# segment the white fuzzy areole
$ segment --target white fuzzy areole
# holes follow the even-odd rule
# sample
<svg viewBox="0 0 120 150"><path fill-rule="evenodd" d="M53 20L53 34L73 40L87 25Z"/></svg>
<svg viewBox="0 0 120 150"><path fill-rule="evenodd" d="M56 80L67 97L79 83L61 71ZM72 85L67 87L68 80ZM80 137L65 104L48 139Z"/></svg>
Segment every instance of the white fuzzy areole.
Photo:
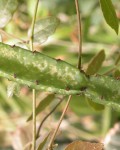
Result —
<svg viewBox="0 0 120 150"><path fill-rule="evenodd" d="M0 52L2 56L3 53L3 56L8 58L11 57L17 57L16 54L16 52L10 50L9 52L6 48L2 48L4 49Z"/></svg>
<svg viewBox="0 0 120 150"><path fill-rule="evenodd" d="M38 63L37 66L41 72L45 71L46 70L48 66L48 62L46 61L41 62L43 63Z"/></svg>
<svg viewBox="0 0 120 150"><path fill-rule="evenodd" d="M57 66L51 65L51 72L50 70L51 75L53 75L57 73L58 71Z"/></svg>

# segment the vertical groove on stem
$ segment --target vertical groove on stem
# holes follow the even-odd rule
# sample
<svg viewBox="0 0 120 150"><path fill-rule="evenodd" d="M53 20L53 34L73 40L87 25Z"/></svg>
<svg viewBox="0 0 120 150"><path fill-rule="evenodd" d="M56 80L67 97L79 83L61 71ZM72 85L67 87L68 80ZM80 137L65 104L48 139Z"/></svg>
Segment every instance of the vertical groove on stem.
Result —
<svg viewBox="0 0 120 150"><path fill-rule="evenodd" d="M79 50L78 63L78 70L79 68L81 72L81 62L82 48L82 27L81 18L79 6L78 0L75 0L76 10L77 14L78 26L78 30L79 44Z"/></svg>
<svg viewBox="0 0 120 150"><path fill-rule="evenodd" d="M79 7L78 0L75 0L76 9L77 15L78 25L78 29L79 43L79 51L78 62L78 66L77 66L80 71L82 70L81 67L81 62L82 48L82 27L80 11ZM57 126L55 130L49 143L48 150L53 150L53 143L55 138L60 126L64 116L66 112L69 105L70 101L72 97L71 94L68 99L65 107L59 121Z"/></svg>
<svg viewBox="0 0 120 150"><path fill-rule="evenodd" d="M32 149L35 150L36 150L36 92L34 88L33 90L33 108L32 106L33 110L33 140ZM31 51L35 50L33 48L33 41L34 29L35 23L37 12L37 11L39 0L36 0L36 2L34 12L32 23L31 28L30 39L30 43L29 41Z"/></svg>

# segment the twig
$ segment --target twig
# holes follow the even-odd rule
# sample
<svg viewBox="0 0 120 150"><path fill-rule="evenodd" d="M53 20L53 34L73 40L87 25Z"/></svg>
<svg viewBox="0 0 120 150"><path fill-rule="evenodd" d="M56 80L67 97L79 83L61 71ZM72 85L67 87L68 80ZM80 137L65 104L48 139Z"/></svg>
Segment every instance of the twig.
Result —
<svg viewBox="0 0 120 150"><path fill-rule="evenodd" d="M69 105L70 101L72 96L70 95L67 102L62 114L59 121L57 126L53 134L49 143L48 150L52 150L53 148L53 143L57 133L62 121L65 114Z"/></svg>
<svg viewBox="0 0 120 150"><path fill-rule="evenodd" d="M36 92L34 88L33 90L33 146L32 144L33 150L36 150ZM37 12L37 11L39 0L36 0L35 8L34 13L34 14L31 27L30 41L29 45L30 43L30 48L32 52L33 50L33 41L34 29L35 23Z"/></svg>
<svg viewBox="0 0 120 150"><path fill-rule="evenodd" d="M75 0L76 9L77 15L78 25L78 29L79 43L79 50L78 63L78 70L79 68L81 72L81 62L82 48L82 27L81 18L79 6L78 0Z"/></svg>
<svg viewBox="0 0 120 150"><path fill-rule="evenodd" d="M33 50L33 41L34 29L35 23L37 12L37 11L39 0L36 0L35 8L34 13L34 14L31 27L30 39L29 43L30 41L30 48L32 52Z"/></svg>
<svg viewBox="0 0 120 150"><path fill-rule="evenodd" d="M36 92L34 88L33 91L33 107L32 105L33 109L33 144L32 147L33 145L33 150L36 150Z"/></svg>
<svg viewBox="0 0 120 150"><path fill-rule="evenodd" d="M9 37L12 38L16 39L22 42L22 43L26 43L28 42L24 40L19 38L19 37L16 36L12 34L8 33L5 31L1 29L0 28L0 32Z"/></svg>
<svg viewBox="0 0 120 150"><path fill-rule="evenodd" d="M41 122L41 124L40 124L37 132L36 139L39 137L40 131L43 125L46 120L57 108L63 101L65 99L61 99L50 112L45 116Z"/></svg>

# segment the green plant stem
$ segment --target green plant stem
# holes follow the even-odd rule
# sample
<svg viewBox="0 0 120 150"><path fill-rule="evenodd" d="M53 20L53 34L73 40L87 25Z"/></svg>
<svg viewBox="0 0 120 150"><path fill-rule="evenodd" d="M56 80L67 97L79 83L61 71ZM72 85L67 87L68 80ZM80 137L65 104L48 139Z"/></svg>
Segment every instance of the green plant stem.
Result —
<svg viewBox="0 0 120 150"><path fill-rule="evenodd" d="M57 108L63 101L65 99L61 99L55 106L43 119L40 124L37 132L36 139L39 137L40 131L43 125L46 120Z"/></svg>
<svg viewBox="0 0 120 150"><path fill-rule="evenodd" d="M57 133L62 121L65 114L69 105L70 101L72 96L70 95L67 102L65 107L63 111L59 121L57 127L54 132L49 143L48 150L53 150L53 143Z"/></svg>
<svg viewBox="0 0 120 150"><path fill-rule="evenodd" d="M76 10L77 14L78 26L78 30L79 44L79 50L78 63L78 69L80 69L80 72L82 67L81 66L81 62L82 48L82 27L81 18L79 6L78 0L75 0Z"/></svg>
<svg viewBox="0 0 120 150"><path fill-rule="evenodd" d="M31 149L36 150L36 92L34 88L33 91L33 143L32 147L34 147ZM33 41L34 29L35 23L37 12L37 11L39 0L36 0L35 9L34 10L34 14L31 27L30 42L29 41L31 51L35 50L33 48Z"/></svg>
<svg viewBox="0 0 120 150"><path fill-rule="evenodd" d="M37 12L37 11L39 0L36 0L35 8L34 13L34 14L31 27L30 40L30 46L32 52L33 50L33 43L34 29L35 23Z"/></svg>

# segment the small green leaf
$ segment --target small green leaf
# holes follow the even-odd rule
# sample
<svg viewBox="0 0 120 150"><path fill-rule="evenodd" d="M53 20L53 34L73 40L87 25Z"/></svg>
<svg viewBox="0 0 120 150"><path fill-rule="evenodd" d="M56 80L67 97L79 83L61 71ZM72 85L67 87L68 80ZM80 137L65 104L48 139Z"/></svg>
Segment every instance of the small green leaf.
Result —
<svg viewBox="0 0 120 150"><path fill-rule="evenodd" d="M34 36L34 42L38 43L42 44L41 43L45 42L48 38L50 36L54 33L59 23L59 20L57 18L53 17L47 17L49 18L42 19L38 21L35 23Z"/></svg>
<svg viewBox="0 0 120 150"><path fill-rule="evenodd" d="M95 102L90 99L87 99L88 104L94 109L97 111L100 111L104 109L106 107L104 105L100 104L99 104Z"/></svg>
<svg viewBox="0 0 120 150"><path fill-rule="evenodd" d="M44 99L41 101L40 102L37 107L36 110L36 116L43 111L46 107L50 105L50 103L54 100L55 96L54 94L51 94L49 95ZM32 114L28 117L27 121L33 120L32 119Z"/></svg>
<svg viewBox="0 0 120 150"><path fill-rule="evenodd" d="M114 29L117 34L118 34L119 26L119 22L115 11L111 0L100 0L100 3L103 14L106 21L109 26Z"/></svg>
<svg viewBox="0 0 120 150"><path fill-rule="evenodd" d="M102 64L105 59L105 54L104 50L101 50L98 54L94 56L90 62L86 71L86 74L91 75L93 75L98 72L98 71L102 65Z"/></svg>
<svg viewBox="0 0 120 150"><path fill-rule="evenodd" d="M18 2L16 1L18 0L0 0L0 28L1 28L5 27L12 18L13 14L15 11L17 7Z"/></svg>

